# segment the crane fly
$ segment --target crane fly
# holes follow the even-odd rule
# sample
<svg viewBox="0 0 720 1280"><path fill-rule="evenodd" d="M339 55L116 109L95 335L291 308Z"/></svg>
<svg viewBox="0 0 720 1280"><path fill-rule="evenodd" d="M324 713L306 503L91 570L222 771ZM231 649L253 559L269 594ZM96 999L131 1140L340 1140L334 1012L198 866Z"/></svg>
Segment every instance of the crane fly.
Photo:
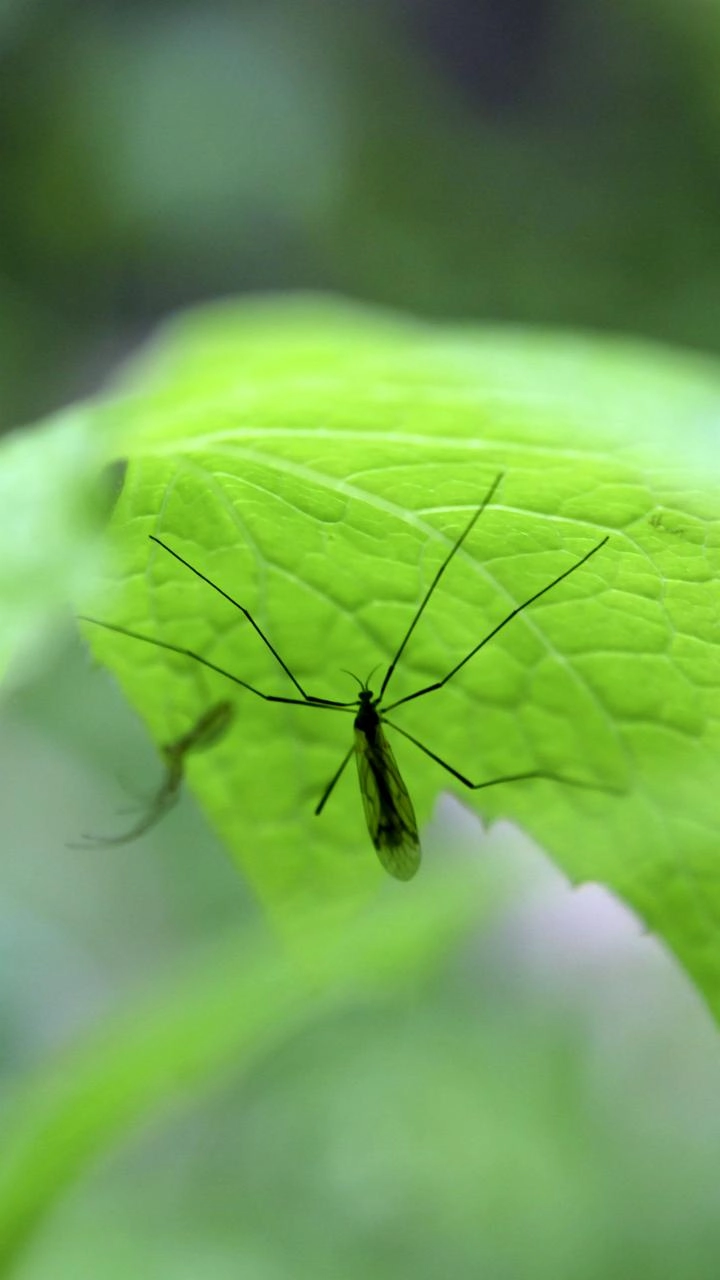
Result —
<svg viewBox="0 0 720 1280"><path fill-rule="evenodd" d="M152 828L177 801L185 774L185 762L188 755L213 747L227 731L233 716L233 708L231 702L223 701L209 707L185 733L176 739L161 746L160 753L165 766L165 774L144 815L125 833L110 836L96 835L84 835L82 841L74 843L68 847L79 848L101 847L129 843L139 838Z"/></svg>
<svg viewBox="0 0 720 1280"><path fill-rule="evenodd" d="M250 611L154 534L149 537L154 542L241 612L292 684L298 697L266 693L189 648L153 638L114 624L87 617L81 619L130 638L140 640L195 661L266 702L307 707L324 711L352 713L355 738L324 790L314 812L317 816L322 812L350 760L354 756L369 835L383 867L398 880L410 880L419 869L421 854L418 826L413 806L384 730L384 725L401 735L469 790L475 791L502 784L542 779L584 789L606 791L614 790L601 784L538 769L501 776L474 782L389 718L387 714L407 703L441 690L481 649L523 611L579 569L609 541L606 535L570 566L514 608L442 677L387 704L386 697L393 675L411 637L444 573L494 496L503 476L502 472L495 477L484 498L438 568L386 670L377 694L363 681L356 697L347 703L310 695L253 617Z"/></svg>

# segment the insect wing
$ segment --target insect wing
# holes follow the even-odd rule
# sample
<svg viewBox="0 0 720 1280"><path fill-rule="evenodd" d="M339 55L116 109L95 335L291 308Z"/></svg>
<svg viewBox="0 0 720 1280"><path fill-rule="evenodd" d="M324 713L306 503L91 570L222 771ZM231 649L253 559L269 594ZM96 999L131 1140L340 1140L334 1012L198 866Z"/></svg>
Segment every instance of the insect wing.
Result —
<svg viewBox="0 0 720 1280"><path fill-rule="evenodd" d="M361 730L355 729L355 750L360 788L369 834L383 866L394 877L400 880L410 880L419 869L421 854L416 818L410 797L401 776L392 751L379 725L372 744Z"/></svg>

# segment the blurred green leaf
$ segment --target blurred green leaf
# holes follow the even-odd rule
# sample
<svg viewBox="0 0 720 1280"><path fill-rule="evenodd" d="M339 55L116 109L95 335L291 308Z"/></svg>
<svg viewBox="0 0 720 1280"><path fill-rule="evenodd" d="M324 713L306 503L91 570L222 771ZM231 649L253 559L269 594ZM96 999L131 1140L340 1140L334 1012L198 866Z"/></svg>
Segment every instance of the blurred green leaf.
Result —
<svg viewBox="0 0 720 1280"><path fill-rule="evenodd" d="M362 676L391 657L442 557L499 470L507 472L501 488L441 584L393 679L396 698L443 674L504 616L609 533L610 542L587 566L517 619L441 693L410 704L396 715L409 730L474 780L541 767L620 787L619 798L538 781L460 796L488 819L507 815L535 837L573 881L600 880L624 898L674 948L717 1012L720 1007L720 892L715 871L720 745L719 577L716 426L720 404L720 376L713 362L629 343L509 331L436 329L326 301L301 298L291 302L225 303L175 321L106 407L109 424L132 463L112 524L115 574L82 610L202 654L264 690L291 695L294 689L238 611L146 538L155 533L252 612L305 686L322 697L352 698L355 688L343 668ZM345 910L373 889L381 874L364 829L355 781L348 770L320 821L312 807L350 743L349 717L267 704L240 691L234 728L221 745L188 764L192 787L266 903L296 923L304 901L332 898ZM162 743L183 733L212 700L232 694L232 685L182 657L95 629L88 638ZM403 741L396 750L422 821L449 778Z"/></svg>
<svg viewBox="0 0 720 1280"><path fill-rule="evenodd" d="M12 654L34 647L44 635L50 621L67 610L68 600L86 586L97 566L98 548L95 536L110 491L98 479L98 470L109 449L89 409L69 409L51 420L5 438L0 453L0 591L0 668Z"/></svg>
<svg viewBox="0 0 720 1280"><path fill-rule="evenodd" d="M412 900L396 890L351 925L340 928L322 907L306 917L302 946L287 950L257 931L246 934L243 943L226 938L123 1015L112 1020L56 1063L50 1064L4 1099L3 1141L0 1156L0 1269L6 1270L37 1231L54 1203L100 1154L126 1135L148 1112L196 1093L216 1081L220 1073L242 1068L327 1010L397 990L399 984L418 981L477 916L478 881L458 866L452 876L427 884Z"/></svg>

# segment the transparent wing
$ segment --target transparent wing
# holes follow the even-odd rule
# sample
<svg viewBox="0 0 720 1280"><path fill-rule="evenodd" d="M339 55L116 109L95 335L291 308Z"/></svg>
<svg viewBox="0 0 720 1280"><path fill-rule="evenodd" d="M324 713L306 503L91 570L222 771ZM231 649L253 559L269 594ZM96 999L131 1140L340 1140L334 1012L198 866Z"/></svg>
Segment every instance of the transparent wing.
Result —
<svg viewBox="0 0 720 1280"><path fill-rule="evenodd" d="M421 851L414 809L391 749L379 725L372 745L364 733L355 730L355 750L360 788L369 834L383 867L394 877L400 880L410 880L420 867Z"/></svg>

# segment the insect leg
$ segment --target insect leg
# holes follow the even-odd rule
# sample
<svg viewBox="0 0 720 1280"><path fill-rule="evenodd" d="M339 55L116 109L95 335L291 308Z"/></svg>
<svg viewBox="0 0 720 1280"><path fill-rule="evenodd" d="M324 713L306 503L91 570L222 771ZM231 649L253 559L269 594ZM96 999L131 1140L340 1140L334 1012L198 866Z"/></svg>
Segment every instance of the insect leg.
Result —
<svg viewBox="0 0 720 1280"><path fill-rule="evenodd" d="M473 790L479 790L500 784L538 779L553 781L578 788L618 795L623 794L618 789L602 784L576 779L545 770L535 770L501 776L477 783L472 781L422 743L407 731L383 716L383 722L414 744L414 745L467 788Z"/></svg>
<svg viewBox="0 0 720 1280"><path fill-rule="evenodd" d="M316 817L321 813L332 792L340 778L355 750L354 743L346 754L336 772L328 783L314 812Z"/></svg>
<svg viewBox="0 0 720 1280"><path fill-rule="evenodd" d="M118 625L106 622L84 615L79 615L79 621L88 622L121 635L150 644L162 649L190 658L210 670L230 680L244 689L269 702L337 710L353 710L355 703L346 704L318 698L295 698L266 694L235 675L220 667L191 649L139 633Z"/></svg>
<svg viewBox="0 0 720 1280"><path fill-rule="evenodd" d="M303 698L310 702L323 701L315 699L308 694L253 617L247 608L238 602L218 585L169 546L158 537L152 534L148 537L172 556L195 575L240 611L245 617L291 681Z"/></svg>
<svg viewBox="0 0 720 1280"><path fill-rule="evenodd" d="M609 534L605 537L569 568L560 574L544 587L515 608L498 624L458 663L440 680L422 688L390 704L387 710L391 710L407 702L439 689L449 682L478 652L521 612L578 569L608 542Z"/></svg>
<svg viewBox="0 0 720 1280"><path fill-rule="evenodd" d="M485 497L464 530L451 548L445 559L437 571L397 651L386 672L378 697L381 700L402 654L437 585L452 559L491 500L503 476L504 472L499 472L492 483Z"/></svg>

